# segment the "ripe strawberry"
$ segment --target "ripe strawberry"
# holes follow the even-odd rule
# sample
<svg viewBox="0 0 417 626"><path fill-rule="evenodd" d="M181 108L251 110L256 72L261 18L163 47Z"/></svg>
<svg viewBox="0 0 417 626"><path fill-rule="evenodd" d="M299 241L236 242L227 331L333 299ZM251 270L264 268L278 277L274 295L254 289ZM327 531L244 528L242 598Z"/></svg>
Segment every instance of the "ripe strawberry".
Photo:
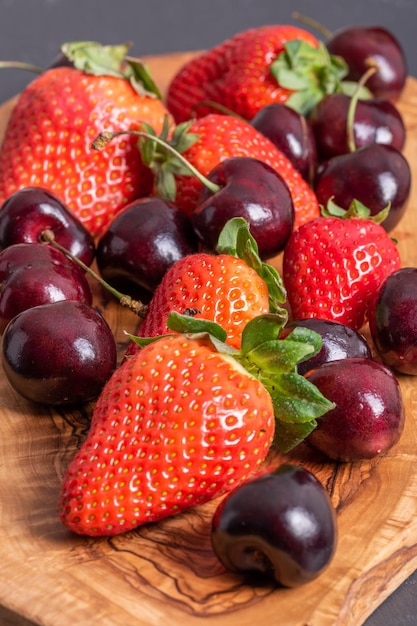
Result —
<svg viewBox="0 0 417 626"><path fill-rule="evenodd" d="M207 114L209 108L202 106L194 106L206 101L217 102L249 121L262 107L273 102L285 102L291 94L290 90L278 84L270 69L271 64L284 49L285 43L295 40L302 40L314 47L318 47L318 41L313 35L301 28L289 25L266 25L241 32L187 62L171 80L167 94L167 105L177 123L188 120L193 113L198 116Z"/></svg>
<svg viewBox="0 0 417 626"><path fill-rule="evenodd" d="M226 158L235 157L250 157L259 159L272 167L283 177L289 188L293 201L295 212L295 227L319 215L319 205L314 192L285 155L267 138L245 121L230 115L214 113L199 119L186 123L177 127L168 143L182 154L184 158L205 177L213 168ZM150 155L142 152L144 160L153 170L157 181L157 193L172 200L189 215L198 204L202 183L184 167L179 166L178 158L157 147ZM148 149L149 143L145 139L144 145Z"/></svg>
<svg viewBox="0 0 417 626"><path fill-rule="evenodd" d="M281 315L287 315L279 304L285 301L285 294L279 274L270 265L262 263L258 255L256 243L250 234L247 223L240 218L234 218L227 223L220 236L217 249L220 254L198 253L188 255L177 261L169 268L155 291L148 307L146 316L138 328L137 337L152 337L169 333L167 323L172 311L182 314L187 312L197 319L205 319L217 323L226 331L228 344L236 348L240 348L242 331L248 322L255 317L265 313L280 311ZM125 357L130 356L140 349L135 342L130 342Z"/></svg>
<svg viewBox="0 0 417 626"><path fill-rule="evenodd" d="M144 119L161 131L167 111L145 69L137 62L124 60L128 46L102 47L95 43L91 46L80 43L64 45L64 49L76 67L58 67L47 70L29 84L20 96L10 118L0 153L0 203L21 187L40 186L53 192L70 207L93 235L99 234L114 214L130 201L152 191L152 175L142 162L136 147L136 138L128 136L118 138L101 154L91 149L91 142L102 129L138 128Z"/></svg>
<svg viewBox="0 0 417 626"><path fill-rule="evenodd" d="M369 308L377 294L384 279L401 266L400 256L397 247L380 223L387 215L387 211L383 211L377 216L370 217L370 212L357 201L353 202L346 214L330 203L328 213L311 221L293 232L284 251L283 266L283 277L293 317L299 319L313 317L337 321L358 330L366 323Z"/></svg>
<svg viewBox="0 0 417 626"><path fill-rule="evenodd" d="M262 344L256 346L254 338L263 334L256 322L256 330L246 342L247 353L229 354L227 346L208 334L168 336L147 344L131 359L125 362L110 378L96 404L90 430L84 443L70 464L65 474L58 502L58 514L64 525L74 532L95 536L113 535L133 529L140 525L172 515L225 493L254 473L264 460L274 437L274 415L282 411L282 403L293 405L288 399L289 394L299 408L293 411L295 419L305 420L304 414L322 413L332 407L303 376L296 374L293 359L295 341L290 343L290 359L278 357L279 364L273 386L281 392L276 401L264 385L241 364L246 361L252 369L259 369L259 364L250 358L262 351ZM266 324L267 354L271 345L270 320L261 320L261 324ZM300 350L298 357L314 348L303 341L298 344ZM287 394L284 383L289 370L292 390ZM299 379L298 395L294 390L293 376ZM285 428L290 429L287 411ZM286 341L274 339L284 346ZM267 373L272 378L270 367Z"/></svg>
<svg viewBox="0 0 417 626"><path fill-rule="evenodd" d="M177 123L188 120L192 115L204 116L214 108L204 103L215 102L233 112L250 121L260 109L271 103L285 103L303 114L308 114L325 94L352 89L350 84L342 80L348 73L348 65L339 57L329 55L325 45L304 29L288 25L267 25L240 32L222 43L192 59L183 66L172 79L167 92L167 105Z"/></svg>

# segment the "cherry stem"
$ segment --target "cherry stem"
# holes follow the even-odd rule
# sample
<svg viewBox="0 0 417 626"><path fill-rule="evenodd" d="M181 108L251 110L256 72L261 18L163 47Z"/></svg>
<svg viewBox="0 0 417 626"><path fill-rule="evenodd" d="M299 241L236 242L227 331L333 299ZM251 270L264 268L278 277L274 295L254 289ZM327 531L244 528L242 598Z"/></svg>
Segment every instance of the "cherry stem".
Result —
<svg viewBox="0 0 417 626"><path fill-rule="evenodd" d="M208 100L204 100L197 103L193 105L192 110L193 112L197 108L203 106L210 107L218 111L223 114L234 117L242 121L247 123L248 120L229 109L225 106L215 101Z"/></svg>
<svg viewBox="0 0 417 626"><path fill-rule="evenodd" d="M45 70L37 66L23 62L17 61L0 61L0 68L3 69L13 68L16 69L21 69L25 70L39 74L42 74Z"/></svg>
<svg viewBox="0 0 417 626"><path fill-rule="evenodd" d="M365 84L370 77L379 69L376 63L372 62L372 63L366 72L362 76L358 83L350 101L347 114L347 136L349 151L353 153L356 149L356 146L354 132L354 121L357 103L359 99L361 89Z"/></svg>
<svg viewBox="0 0 417 626"><path fill-rule="evenodd" d="M330 39L333 35L333 33L323 25L314 19L304 15L298 12L293 12L292 17L298 21L314 29L323 35L326 39Z"/></svg>
<svg viewBox="0 0 417 626"><path fill-rule="evenodd" d="M140 137L153 141L165 149L174 156L206 187L214 194L220 191L221 187L211 181L195 168L185 157L169 144L158 136L139 130L125 130L121 131L113 131L115 132L105 131L101 132L92 143L92 148L96 150L101 150L111 141L115 138L121 135L126 134L134 135Z"/></svg>
<svg viewBox="0 0 417 626"><path fill-rule="evenodd" d="M41 241L48 244L62 252L72 260L108 291L118 300L121 306L128 309L143 319L146 317L148 306L137 300L132 299L129 295L123 294L114 288L97 274L94 270L87 265L80 259L71 253L56 241L53 231L49 229L47 229L41 233Z"/></svg>

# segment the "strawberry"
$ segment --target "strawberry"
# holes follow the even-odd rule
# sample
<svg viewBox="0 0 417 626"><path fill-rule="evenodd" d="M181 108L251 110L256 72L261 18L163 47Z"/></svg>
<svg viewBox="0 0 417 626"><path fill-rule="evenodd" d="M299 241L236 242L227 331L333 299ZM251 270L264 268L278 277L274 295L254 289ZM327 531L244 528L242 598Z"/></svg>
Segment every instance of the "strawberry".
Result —
<svg viewBox="0 0 417 626"><path fill-rule="evenodd" d="M387 217L387 209L371 218L369 210L362 204L354 200L346 213L331 202L323 215L309 222L293 232L284 251L283 266L283 277L292 314L295 319L309 318L313 317L337 321L358 330L362 327L367 320L369 308L377 294L384 279L402 266L400 257L396 244L381 225L382 220Z"/></svg>
<svg viewBox="0 0 417 626"><path fill-rule="evenodd" d="M204 177L220 162L231 157L250 157L258 159L273 167L282 177L288 186L292 197L295 211L295 227L319 215L319 205L314 192L285 155L267 138L245 121L230 115L214 113L199 119L187 122L176 127L168 144L173 148ZM143 161L153 170L156 178L156 193L175 202L189 216L198 204L202 183L197 176L190 174L189 169L178 161L178 157L161 148L149 149L149 139L141 140Z"/></svg>
<svg viewBox="0 0 417 626"><path fill-rule="evenodd" d="M286 103L303 114L308 114L326 93L350 89L352 85L342 80L348 73L347 64L339 57L329 55L324 45L306 30L290 25L266 25L240 32L220 44L188 61L176 74L171 81L167 93L167 105L177 123L187 121L192 115L205 116L212 108L203 104L212 101L248 120L252 119L261 108L272 103Z"/></svg>
<svg viewBox="0 0 417 626"><path fill-rule="evenodd" d="M206 319L221 325L226 332L228 344L236 348L240 348L242 331L248 321L259 315L270 312L279 313L286 319L286 313L279 305L285 301L285 294L280 276L274 267L260 261L256 243L249 231L247 223L241 218L234 218L228 221L220 234L217 250L220 254L212 254L202 252L188 255L177 261L169 268L155 291L148 307L145 319L141 323L137 332L138 337L154 337L168 332L167 322L171 312L187 313L198 319ZM136 343L130 342L126 354L128 358L140 348Z"/></svg>
<svg viewBox="0 0 417 626"><path fill-rule="evenodd" d="M269 318L256 318L254 328L246 327L245 351L236 353L220 340L225 335L220 327L214 328L215 336L207 333L170 335L146 344L132 359L124 362L107 383L96 404L87 438L66 471L58 500L58 514L64 525L74 532L93 536L114 535L180 512L224 494L247 479L264 461L274 437L274 416L285 416L284 430L290 430L293 419L297 430L300 425L310 430L316 414L321 414L333 406L303 376L296 374L294 361L316 348L305 341L289 341L276 339L279 325ZM268 363L263 384L254 375L265 357ZM271 341L281 345L274 359L270 358ZM266 336L266 350L259 338Z"/></svg>
<svg viewBox="0 0 417 626"><path fill-rule="evenodd" d="M63 49L75 67L58 67L47 70L29 84L20 96L10 118L0 153L0 203L18 189L30 186L39 186L54 192L77 216L94 236L99 234L114 214L130 201L140 196L147 195L152 190L152 174L143 164L136 148L136 139L128 136L119 138L101 154L91 149L91 141L102 129L137 128L144 119L161 131L167 112L156 88L142 64L125 58L128 46L109 47L80 42L64 45Z"/></svg>

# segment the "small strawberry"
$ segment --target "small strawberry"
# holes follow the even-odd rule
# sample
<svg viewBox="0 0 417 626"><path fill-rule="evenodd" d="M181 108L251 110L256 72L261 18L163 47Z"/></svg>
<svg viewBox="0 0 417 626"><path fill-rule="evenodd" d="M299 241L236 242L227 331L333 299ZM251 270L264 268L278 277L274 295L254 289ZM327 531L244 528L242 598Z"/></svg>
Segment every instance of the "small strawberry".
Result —
<svg viewBox="0 0 417 626"><path fill-rule="evenodd" d="M167 111L153 82L142 64L125 56L129 46L103 46L82 42L64 44L63 50L74 66L48 69L29 84L20 96L10 118L0 153L0 204L16 190L30 186L43 187L55 193L81 220L93 235L99 234L112 216L130 201L152 191L152 174L143 164L134 138L128 136L119 138L101 154L91 149L91 142L102 129L138 128L144 119L161 131Z"/></svg>
<svg viewBox="0 0 417 626"><path fill-rule="evenodd" d="M275 431L274 418L283 419L281 432L289 433L294 423L296 434L291 444L298 442L301 430L311 431L315 424L315 418L333 407L303 376L296 374L296 361L318 348L303 339L290 341L277 339L280 327L272 318L255 319L246 329L242 352L234 351L220 340L225 337L222 328L211 325L214 335L201 331L197 334L178 334L155 339L119 368L108 381L96 404L89 433L65 473L58 502L58 514L64 525L76 533L94 536L115 535L180 512L224 494L244 481L259 468L268 453ZM271 359L271 351L276 346L275 356Z"/></svg>
<svg viewBox="0 0 417 626"><path fill-rule="evenodd" d="M359 330L367 320L369 307L376 296L383 280L402 265L396 244L389 236L380 223L387 215L387 210L382 211L378 216L370 216L370 211L359 202L353 201L348 211L343 211L330 202L327 211L324 215L313 220L293 232L284 251L283 266L283 278L292 315L296 319L309 318L313 317L337 321L353 328Z"/></svg>
<svg viewBox="0 0 417 626"><path fill-rule="evenodd" d="M179 125L174 131L168 144L183 156L187 162L205 177L223 160L233 157L250 157L258 159L268 164L280 174L288 186L292 197L295 213L295 227L319 215L319 205L314 192L285 155L268 139L248 123L236 117L217 113L213 113L202 118ZM149 139L138 142L142 147L142 156L144 161L154 172L156 179L156 194L174 201L189 216L198 204L203 183L185 166L180 163L177 156L168 152L164 147L151 150Z"/></svg>
<svg viewBox="0 0 417 626"><path fill-rule="evenodd" d="M272 103L285 103L303 114L308 114L326 93L351 89L351 84L342 80L348 73L348 65L339 57L329 55L324 44L304 29L289 25L266 25L241 32L187 62L172 79L167 92L167 105L177 123L186 121L193 115L204 116L212 109L205 102L215 102L236 113L250 121L262 107Z"/></svg>
<svg viewBox="0 0 417 626"><path fill-rule="evenodd" d="M173 264L168 270L154 293L149 305L145 319L141 323L137 332L138 337L154 337L168 332L167 322L171 312L187 313L195 318L209 320L218 324L226 331L228 344L239 349L243 329L250 320L259 315L271 312L278 313L286 320L286 313L279 305L285 301L285 293L280 276L274 267L260 261L256 243L249 231L247 223L242 218L234 218L226 224L220 235L216 254L202 252L188 255ZM129 357L139 350L139 346L131 341L125 355Z"/></svg>

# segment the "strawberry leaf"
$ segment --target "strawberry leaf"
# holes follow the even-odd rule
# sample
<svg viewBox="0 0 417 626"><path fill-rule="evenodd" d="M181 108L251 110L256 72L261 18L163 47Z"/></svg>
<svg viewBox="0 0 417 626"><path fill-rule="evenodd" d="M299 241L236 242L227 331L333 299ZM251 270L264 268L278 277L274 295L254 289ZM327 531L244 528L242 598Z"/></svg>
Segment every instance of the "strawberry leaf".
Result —
<svg viewBox="0 0 417 626"><path fill-rule="evenodd" d="M316 424L315 420L334 406L309 380L297 372L297 364L314 355L321 349L322 341L320 334L305 328L296 328L285 338L279 338L283 325L282 319L276 315L264 315L256 318L248 323L243 332L240 352L234 356L246 369L262 383L271 395L277 427L276 444L282 451L287 451L299 443L305 433L309 434ZM280 435L281 430L285 435L285 439L281 440ZM300 424L307 424L306 428L300 428Z"/></svg>
<svg viewBox="0 0 417 626"><path fill-rule="evenodd" d="M220 341L225 342L227 338L227 333L220 325L212 321L200 318L196 318L191 315L181 314L173 311L170 314L167 321L168 328L177 332L184 333L206 333L211 335Z"/></svg>
<svg viewBox="0 0 417 626"><path fill-rule="evenodd" d="M323 396L316 386L311 383L304 377L294 372L281 376L279 380L279 386L275 383L273 388L269 390L274 406L275 417L279 422L283 422L287 424L297 424L310 422L335 407L332 403Z"/></svg>
<svg viewBox="0 0 417 626"><path fill-rule="evenodd" d="M130 57L126 57L126 65L124 71L124 77L128 79L135 90L138 94L159 99L162 99L162 95L151 75L149 68L139 59L135 59Z"/></svg>
<svg viewBox="0 0 417 626"><path fill-rule="evenodd" d="M122 65L131 44L127 43L119 45L107 46L101 44L97 42L85 41L65 42L61 47L62 53L73 63L74 67L89 74L98 75L106 75L118 77L123 77Z"/></svg>
<svg viewBox="0 0 417 626"><path fill-rule="evenodd" d="M73 63L74 67L88 74L112 76L128 80L138 94L160 99L162 95L152 77L148 67L139 59L126 56L132 44L128 43L117 45L103 45L97 42L85 41L65 42L61 47L62 53Z"/></svg>
<svg viewBox="0 0 417 626"><path fill-rule="evenodd" d="M282 452L288 452L297 446L317 427L317 420L311 420L310 422L286 424L286 423L276 420L275 425L274 443L279 447Z"/></svg>
<svg viewBox="0 0 417 626"><path fill-rule="evenodd" d="M322 216L327 217L338 217L345 220L352 219L360 219L369 220L379 224L386 219L390 211L391 206L389 204L383 209L376 214L372 215L370 209L365 204L354 198L347 209L344 209L335 202L333 197L330 197L325 207L322 204L320 208Z"/></svg>
<svg viewBox="0 0 417 626"><path fill-rule="evenodd" d="M325 95L341 92L345 89L353 89L350 82L345 88L343 80L348 73L348 65L340 56L330 55L324 43L320 41L318 47L313 46L302 40L291 40L284 45L284 49L277 57L270 66L270 70L280 86L292 92L287 99L286 104L300 113L308 116L315 107Z"/></svg>

